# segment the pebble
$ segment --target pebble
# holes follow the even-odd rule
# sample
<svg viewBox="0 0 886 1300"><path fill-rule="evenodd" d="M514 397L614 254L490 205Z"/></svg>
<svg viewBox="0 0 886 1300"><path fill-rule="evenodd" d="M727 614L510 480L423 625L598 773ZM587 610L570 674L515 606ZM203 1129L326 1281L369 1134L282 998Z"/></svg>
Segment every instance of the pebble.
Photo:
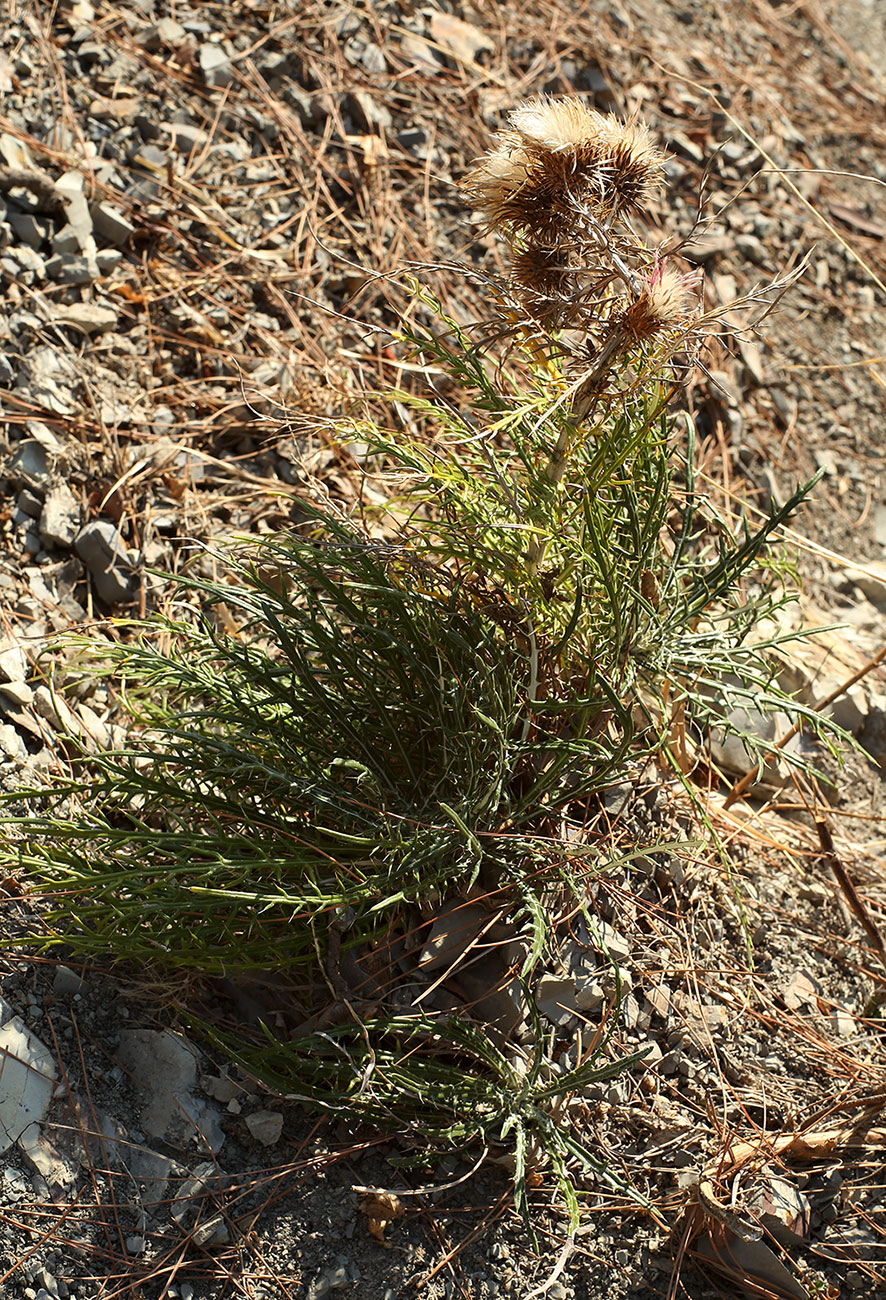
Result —
<svg viewBox="0 0 886 1300"><path fill-rule="evenodd" d="M69 967L64 965L58 965L53 978L53 992L60 996L75 996L81 992L83 985L83 978Z"/></svg>
<svg viewBox="0 0 886 1300"><path fill-rule="evenodd" d="M254 1139L265 1146L274 1146L278 1141L282 1132L284 1120L282 1113L276 1111L260 1110L247 1116L244 1121L247 1128Z"/></svg>
<svg viewBox="0 0 886 1300"><path fill-rule="evenodd" d="M57 253L48 259L45 265L46 276L58 283L75 286L88 284L98 278L98 268L94 258L89 258L70 253Z"/></svg>
<svg viewBox="0 0 886 1300"><path fill-rule="evenodd" d="M0 752L8 758L24 763L28 757L27 747L16 729L9 723L0 724Z"/></svg>
<svg viewBox="0 0 886 1300"><path fill-rule="evenodd" d="M35 439L27 439L18 445L9 466L9 473L14 481L27 483L29 487L38 490L49 485L50 478L49 460L45 447Z"/></svg>
<svg viewBox="0 0 886 1300"><path fill-rule="evenodd" d="M93 303L81 302L58 309L56 319L62 324L73 327L89 335L101 334L114 329L118 320L118 312L113 308Z"/></svg>
<svg viewBox="0 0 886 1300"><path fill-rule="evenodd" d="M115 205L107 202L99 202L91 206L90 211L95 232L100 237L118 248L123 248L136 229Z"/></svg>
<svg viewBox="0 0 886 1300"><path fill-rule="evenodd" d="M233 78L233 71L229 57L219 45L213 44L205 44L200 47L199 60L205 83L209 88L219 89L229 86Z"/></svg>
<svg viewBox="0 0 886 1300"><path fill-rule="evenodd" d="M45 218L32 215L13 212L9 214L9 223L13 230L20 240L33 249L38 249L49 237L51 229L50 222Z"/></svg>
<svg viewBox="0 0 886 1300"><path fill-rule="evenodd" d="M119 533L113 523L102 519L88 524L80 531L74 542L74 548L89 570L98 595L106 604L125 603L133 599L136 591L136 581L131 561Z"/></svg>
<svg viewBox="0 0 886 1300"><path fill-rule="evenodd" d="M576 994L576 981L544 974L538 982L536 990L536 1000L539 1011L552 1023L560 1025L567 1025L574 1015L577 1003Z"/></svg>
<svg viewBox="0 0 886 1300"><path fill-rule="evenodd" d="M145 30L139 38L143 47L150 52L156 52L165 46L175 48L183 43L187 35L185 28L177 21L171 18L162 18L153 26Z"/></svg>
<svg viewBox="0 0 886 1300"><path fill-rule="evenodd" d="M39 529L41 539L46 546L57 546L68 549L73 545L81 524L80 506L67 484L62 482L49 491L40 518Z"/></svg>

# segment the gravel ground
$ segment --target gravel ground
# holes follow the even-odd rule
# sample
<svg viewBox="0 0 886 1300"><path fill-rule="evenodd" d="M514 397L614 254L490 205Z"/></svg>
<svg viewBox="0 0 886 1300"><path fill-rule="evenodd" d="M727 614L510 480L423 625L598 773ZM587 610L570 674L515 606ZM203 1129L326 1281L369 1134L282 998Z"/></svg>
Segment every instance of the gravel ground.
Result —
<svg viewBox="0 0 886 1300"><path fill-rule="evenodd" d="M850 628L784 667L819 700L886 644L886 492L882 440L886 274L885 164L886 4L654 3L343 4L311 2L45 4L9 0L0 39L0 611L0 784L9 789L63 757L66 730L101 748L117 737L113 685L93 682L61 705L43 675L56 660L47 640L72 626L100 638L107 614L150 611L166 599L146 568L181 569L199 544L286 526L318 475L331 499L351 504L362 486L359 462L318 431L316 419L341 414L356 376L390 380L388 362L365 327L393 323L398 301L370 272L458 256L471 236L454 184L511 107L529 92L581 93L602 110L640 110L669 148L670 199L652 214L651 239L686 239L685 259L704 268L709 305L721 305L810 254L809 270L759 335L717 338L687 393L713 488L766 506L820 468L826 477L797 523L806 617ZM649 1050L642 1067L570 1103L568 1121L651 1200L655 1213L639 1213L589 1180L581 1195L592 1212L569 1250L551 1172L540 1169L534 1193L536 1244L510 1208L508 1170L493 1157L471 1178L474 1151L427 1163L395 1142L309 1119L192 1045L168 1013L169 987L96 969L76 972L43 957L4 959L0 1043L0 1293L14 1297L312 1297L572 1297L723 1296L743 1277L777 1295L886 1295L883 1027L872 1000L884 981L875 927L886 906L881 765L886 762L886 684L877 669L835 707L866 748L835 775L830 821L838 852L829 860L788 790L762 811L711 809L724 848L618 870L596 886L595 911L620 970L623 1004L611 1051ZM583 1025L606 1014L613 975L592 936L573 935L535 992L565 1065ZM598 814L617 845L696 834L679 789L646 782L611 792ZM40 919L9 879L2 928L11 938ZM360 1186L397 1192L385 1230L360 1208ZM742 1219L765 1223L762 1242L745 1240ZM476 254L493 266L499 254L487 239ZM713 1205L692 1189L711 1184ZM717 1273L701 1257L720 1251Z"/></svg>

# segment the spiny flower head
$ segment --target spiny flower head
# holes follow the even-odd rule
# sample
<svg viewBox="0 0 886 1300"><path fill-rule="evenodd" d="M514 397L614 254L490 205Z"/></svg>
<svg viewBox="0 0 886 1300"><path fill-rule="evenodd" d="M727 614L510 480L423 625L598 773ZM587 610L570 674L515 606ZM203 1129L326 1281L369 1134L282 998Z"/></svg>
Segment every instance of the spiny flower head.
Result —
<svg viewBox="0 0 886 1300"><path fill-rule="evenodd" d="M677 327L686 324L696 300L693 291L696 281L694 273L681 273L664 261L656 264L650 273L642 280L639 291L633 300L624 311L621 324L635 342L642 342L669 328Z"/></svg>
<svg viewBox="0 0 886 1300"><path fill-rule="evenodd" d="M509 116L509 129L499 135L495 148L475 164L462 183L492 225L552 247L573 237L588 214L597 219L642 208L661 181L663 157L655 147L646 126L598 113L574 99L557 100L543 95L526 101Z"/></svg>

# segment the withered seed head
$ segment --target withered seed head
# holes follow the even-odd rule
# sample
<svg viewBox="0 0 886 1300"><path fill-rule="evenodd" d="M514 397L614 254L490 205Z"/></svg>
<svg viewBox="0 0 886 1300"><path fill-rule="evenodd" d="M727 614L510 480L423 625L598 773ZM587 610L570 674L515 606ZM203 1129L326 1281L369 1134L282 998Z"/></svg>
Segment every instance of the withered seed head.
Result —
<svg viewBox="0 0 886 1300"><path fill-rule="evenodd" d="M514 252L511 259L511 272L513 279L522 286L543 297L556 297L562 295L567 286L570 269L562 251L555 248L547 248L532 244Z"/></svg>
<svg viewBox="0 0 886 1300"><path fill-rule="evenodd" d="M659 263L645 280L638 294L624 311L621 323L635 342L644 342L663 330L685 324L689 318L694 301L692 290L693 274L682 274L669 266Z"/></svg>
<svg viewBox="0 0 886 1300"><path fill-rule="evenodd" d="M664 154L653 145L649 128L638 122L623 122L610 116L606 131L606 160L604 165L607 179L607 190L614 208L619 211L639 211L645 207L663 181Z"/></svg>
<svg viewBox="0 0 886 1300"><path fill-rule="evenodd" d="M663 157L653 145L647 127L591 111L578 100L540 96L526 101L509 116L509 129L499 135L495 148L476 163L462 183L491 225L552 247L572 237L583 218L636 210L645 204L661 180Z"/></svg>

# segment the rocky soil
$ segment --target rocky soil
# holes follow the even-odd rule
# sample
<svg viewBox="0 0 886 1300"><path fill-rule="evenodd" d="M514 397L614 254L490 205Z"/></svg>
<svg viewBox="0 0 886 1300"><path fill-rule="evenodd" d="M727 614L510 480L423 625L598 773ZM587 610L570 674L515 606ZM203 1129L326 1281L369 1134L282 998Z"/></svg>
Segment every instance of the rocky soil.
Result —
<svg viewBox="0 0 886 1300"><path fill-rule="evenodd" d="M842 628L785 657L784 680L814 702L831 696L886 646L886 467L881 433L886 382L886 6L879 0L818 3L530 0L525 4L221 0L217 3L8 1L0 39L0 786L13 791L66 758L72 740L101 749L118 737L114 684L95 681L59 698L52 636L72 628L102 638L108 615L150 612L168 598L152 570L178 571L215 540L286 526L307 491L350 505L366 487L359 458L322 432L360 379L389 383L395 375L374 330L396 320L397 294L374 274L464 255L472 234L455 183L514 104L530 92L579 93L604 111L642 112L669 150L669 195L652 215L649 237L704 270L708 306L721 307L808 258L808 270L760 330L718 335L687 389L710 491L763 509L819 470L824 478L788 535L804 579L803 618ZM167 1011L187 991L98 968L74 970L43 954L4 957L0 1033L0 1293L12 1297L311 1297L601 1297L886 1295L883 967L886 681L877 667L828 706L863 745L818 793L780 784L728 809L715 793L710 814L723 851L648 857L595 885L596 933L573 933L535 994L565 1069L586 1026L606 1018L618 984L623 1008L611 1051L648 1050L633 1072L571 1102L568 1120L654 1207L641 1213L589 1177L581 1195L590 1213L572 1245L548 1170L535 1186L536 1244L512 1212L507 1169L493 1159L470 1177L478 1151L403 1166L401 1144L311 1119L203 1052ZM611 790L597 816L616 848L698 833L678 788L647 773L642 786ZM12 878L1 881L7 937L40 927L40 910ZM428 927L427 943L468 947L476 935L466 917ZM366 1186L392 1193L387 1216L360 1198ZM826 817L836 851L819 841L808 809ZM493 266L500 252L486 239L473 254Z"/></svg>

